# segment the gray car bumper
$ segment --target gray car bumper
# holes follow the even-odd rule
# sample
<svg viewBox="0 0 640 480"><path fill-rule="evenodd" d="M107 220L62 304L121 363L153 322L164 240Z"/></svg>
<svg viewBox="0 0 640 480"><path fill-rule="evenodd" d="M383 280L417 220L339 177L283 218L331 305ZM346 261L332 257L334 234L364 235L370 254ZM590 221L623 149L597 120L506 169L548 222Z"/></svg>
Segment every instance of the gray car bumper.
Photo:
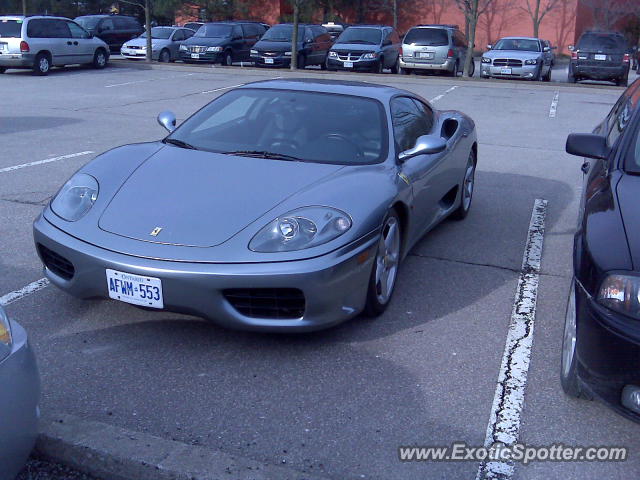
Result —
<svg viewBox="0 0 640 480"><path fill-rule="evenodd" d="M539 65L525 65L521 67L501 67L483 63L481 66L481 76L486 77L507 78L511 78L534 79L539 68ZM505 72L510 69L509 73Z"/></svg>
<svg viewBox="0 0 640 480"><path fill-rule="evenodd" d="M320 257L296 261L259 263L186 263L140 258L113 252L89 244L64 233L41 216L34 222L34 237L36 244L42 245L71 262L75 272L71 280L66 280L45 267L45 275L58 287L79 298L109 298L105 270L110 269L141 275L153 276L161 279L165 310L190 314L209 319L229 328L269 331L312 331L332 326L358 314L364 306L379 234L375 232L357 242ZM299 318L289 319L248 316L241 313L228 301L224 294L227 289L300 289L304 295L304 314Z"/></svg>
<svg viewBox="0 0 640 480"><path fill-rule="evenodd" d="M0 54L0 67L9 68L31 68L33 67L35 55L31 53L25 54Z"/></svg>
<svg viewBox="0 0 640 480"><path fill-rule="evenodd" d="M9 356L0 362L0 480L6 480L13 479L22 468L36 441L39 411L38 406L40 390L39 376L34 354L29 344L25 330L16 322L12 321L11 326L13 340L13 347Z"/></svg>
<svg viewBox="0 0 640 480"><path fill-rule="evenodd" d="M436 63L417 62L412 59L405 57L400 57L399 64L401 68L410 69L426 70L437 71L446 71L450 72L453 71L455 63L455 58L448 58L445 62L440 64Z"/></svg>

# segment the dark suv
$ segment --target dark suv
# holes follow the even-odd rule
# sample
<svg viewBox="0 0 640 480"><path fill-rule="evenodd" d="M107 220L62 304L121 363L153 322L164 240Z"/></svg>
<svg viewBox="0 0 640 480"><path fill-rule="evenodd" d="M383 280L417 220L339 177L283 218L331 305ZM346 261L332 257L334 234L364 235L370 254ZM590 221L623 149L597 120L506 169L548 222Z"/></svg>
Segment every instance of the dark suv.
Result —
<svg viewBox="0 0 640 480"><path fill-rule="evenodd" d="M239 22L230 21L222 22L207 23L201 26L194 35L180 46L180 59L187 63L203 62L210 63L218 63L229 66L235 61L250 61L250 51L266 31L265 27L261 24L256 22Z"/></svg>
<svg viewBox="0 0 640 480"><path fill-rule="evenodd" d="M588 79L613 81L618 85L627 86L631 58L627 41L621 33L588 31L582 34L576 47L569 47L572 52L569 68L568 79L570 83Z"/></svg>
<svg viewBox="0 0 640 480"><path fill-rule="evenodd" d="M256 66L274 66L285 67L290 66L293 28L293 24L281 24L271 27L261 39L251 50L251 59ZM330 35L326 28L320 25L299 24L297 52L298 50L297 67L303 69L309 65L319 65L325 69L327 55L333 43Z"/></svg>
<svg viewBox="0 0 640 480"><path fill-rule="evenodd" d="M390 68L392 73L398 73L400 50L401 45L399 37L393 28L389 26L370 25L349 26L337 39L330 52L327 61L327 69L332 70L339 70L367 71L375 73L382 73L383 69Z"/></svg>
<svg viewBox="0 0 640 480"><path fill-rule="evenodd" d="M119 15L89 15L85 16L76 17L74 21L78 23L93 35L103 40L109 47L111 51L119 51L123 44L128 41L141 35L144 31L139 21L134 17Z"/></svg>

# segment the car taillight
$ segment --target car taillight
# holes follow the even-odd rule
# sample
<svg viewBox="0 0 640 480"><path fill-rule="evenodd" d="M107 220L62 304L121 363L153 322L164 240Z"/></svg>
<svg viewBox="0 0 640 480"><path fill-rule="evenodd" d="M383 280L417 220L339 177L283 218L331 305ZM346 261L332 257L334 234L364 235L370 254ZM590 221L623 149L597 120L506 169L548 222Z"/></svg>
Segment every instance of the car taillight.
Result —
<svg viewBox="0 0 640 480"><path fill-rule="evenodd" d="M572 53L571 51L571 59L573 59L577 60L578 58L578 56L577 51L573 51Z"/></svg>
<svg viewBox="0 0 640 480"><path fill-rule="evenodd" d="M402 47L400 47L399 54L401 56L403 56L403 51Z"/></svg>
<svg viewBox="0 0 640 480"><path fill-rule="evenodd" d="M628 54L624 54L623 61L623 62L628 63L630 62L630 55Z"/></svg>
<svg viewBox="0 0 640 480"><path fill-rule="evenodd" d="M21 41L20 44L20 51L26 53L30 51L30 48L27 42L25 41Z"/></svg>
<svg viewBox="0 0 640 480"><path fill-rule="evenodd" d="M447 57L450 58L454 57L454 51L453 49L449 49L448 52Z"/></svg>

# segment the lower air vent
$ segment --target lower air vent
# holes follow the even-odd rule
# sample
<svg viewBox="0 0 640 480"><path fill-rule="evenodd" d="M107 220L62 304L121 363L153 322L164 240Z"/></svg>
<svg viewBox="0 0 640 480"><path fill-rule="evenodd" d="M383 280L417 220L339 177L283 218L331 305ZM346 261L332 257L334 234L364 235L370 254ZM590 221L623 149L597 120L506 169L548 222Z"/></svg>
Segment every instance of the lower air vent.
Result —
<svg viewBox="0 0 640 480"><path fill-rule="evenodd" d="M305 300L303 292L299 289L287 288L265 288L261 289L225 289L223 293L228 302L241 314L250 317L259 318L282 319L293 319L300 318L304 315L305 307Z"/></svg>
<svg viewBox="0 0 640 480"><path fill-rule="evenodd" d="M38 244L38 249L41 257L46 267L55 274L66 280L71 280L75 273L75 269L72 263L65 258L41 244Z"/></svg>

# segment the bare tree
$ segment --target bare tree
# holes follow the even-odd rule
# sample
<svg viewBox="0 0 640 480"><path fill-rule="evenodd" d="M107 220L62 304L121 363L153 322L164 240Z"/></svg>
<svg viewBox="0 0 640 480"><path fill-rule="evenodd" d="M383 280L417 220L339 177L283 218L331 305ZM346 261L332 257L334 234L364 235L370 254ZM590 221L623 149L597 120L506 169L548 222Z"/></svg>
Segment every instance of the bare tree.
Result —
<svg viewBox="0 0 640 480"><path fill-rule="evenodd" d="M582 4L590 9L594 19L594 23L593 27L608 30L613 29L617 23L626 17L639 14L638 0L577 0Z"/></svg>
<svg viewBox="0 0 640 480"><path fill-rule="evenodd" d="M553 23L556 35L555 42L559 52L564 50L570 44L569 37L572 30L571 26L575 25L575 20L577 4L566 2L562 2L557 12L553 17Z"/></svg>
<svg viewBox="0 0 640 480"><path fill-rule="evenodd" d="M137 1L127 0L119 0L121 2L136 6L143 9L145 16L146 44L146 57L145 62L152 62L152 46L151 23L151 0L141 0Z"/></svg>
<svg viewBox="0 0 640 480"><path fill-rule="evenodd" d="M427 0L427 11L429 12L434 23L438 24L441 23L441 19L444 12L453 4L453 0Z"/></svg>
<svg viewBox="0 0 640 480"><path fill-rule="evenodd" d="M513 23L514 19L520 17L521 13L512 0L494 0L487 8L483 16L479 18L479 26L484 29L488 43L493 43L502 36L502 33L505 28Z"/></svg>
<svg viewBox="0 0 640 480"><path fill-rule="evenodd" d="M468 28L468 37L467 53L464 66L463 75L468 76L471 72L471 65L473 61L473 54L475 43L476 31L479 17L484 14L494 1L495 0L455 0L457 7L463 12Z"/></svg>
<svg viewBox="0 0 640 480"><path fill-rule="evenodd" d="M539 37L539 27L545 16L560 5L566 3L566 0L524 0L524 6L519 7L529 15L532 21L533 31L533 37Z"/></svg>

